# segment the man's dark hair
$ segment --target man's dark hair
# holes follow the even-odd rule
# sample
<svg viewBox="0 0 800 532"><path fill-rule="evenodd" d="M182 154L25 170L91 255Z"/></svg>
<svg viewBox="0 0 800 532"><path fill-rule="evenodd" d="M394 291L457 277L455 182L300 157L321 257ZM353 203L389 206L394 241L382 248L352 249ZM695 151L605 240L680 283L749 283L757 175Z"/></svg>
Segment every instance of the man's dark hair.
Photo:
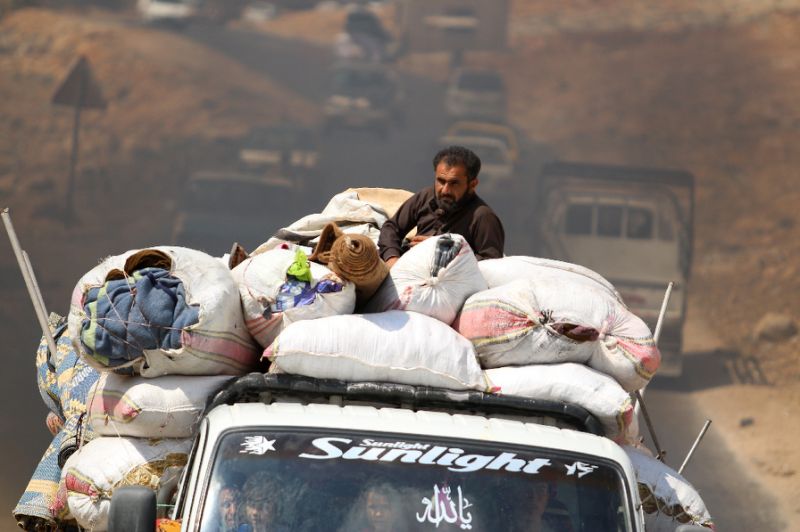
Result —
<svg viewBox="0 0 800 532"><path fill-rule="evenodd" d="M474 152L467 148L460 146L449 146L439 151L433 159L433 166L435 170L441 162L451 167L460 165L465 167L467 176L469 181L476 179L481 169L481 162L478 156Z"/></svg>

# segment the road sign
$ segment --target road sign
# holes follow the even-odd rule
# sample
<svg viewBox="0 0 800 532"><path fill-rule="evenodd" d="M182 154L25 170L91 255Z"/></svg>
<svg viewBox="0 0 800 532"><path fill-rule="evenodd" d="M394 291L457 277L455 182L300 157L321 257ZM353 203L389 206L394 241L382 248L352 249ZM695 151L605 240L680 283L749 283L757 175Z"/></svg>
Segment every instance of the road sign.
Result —
<svg viewBox="0 0 800 532"><path fill-rule="evenodd" d="M106 108L106 103L99 86L95 79L88 58L81 56L52 96L52 103L56 105L63 105L73 107L75 111L73 123L73 135L69 175L65 201L64 221L68 226L75 218L73 200L79 151L80 114L82 109L97 109L101 110Z"/></svg>
<svg viewBox="0 0 800 532"><path fill-rule="evenodd" d="M106 103L99 86L94 77L89 61L85 56L81 56L53 95L52 103L87 109L106 109Z"/></svg>

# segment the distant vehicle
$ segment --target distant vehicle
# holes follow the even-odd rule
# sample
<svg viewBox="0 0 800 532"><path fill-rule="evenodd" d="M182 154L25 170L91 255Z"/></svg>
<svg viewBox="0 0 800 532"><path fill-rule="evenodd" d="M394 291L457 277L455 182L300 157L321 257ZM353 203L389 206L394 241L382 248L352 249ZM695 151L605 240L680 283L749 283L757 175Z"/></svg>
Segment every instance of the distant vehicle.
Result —
<svg viewBox="0 0 800 532"><path fill-rule="evenodd" d="M199 3L198 0L137 0L137 8L140 14L145 21L151 23L159 23L177 25L181 25L186 23L198 14Z"/></svg>
<svg viewBox="0 0 800 532"><path fill-rule="evenodd" d="M248 4L241 10L241 19L252 22L261 22L273 19L278 13L278 8L274 2L266 1L256 1Z"/></svg>
<svg viewBox="0 0 800 532"><path fill-rule="evenodd" d="M471 137L480 137L498 139L506 145L510 157L514 163L518 162L520 154L520 149L516 133L510 127L506 125L488 122L470 121L459 121L454 123L447 129L446 136Z"/></svg>
<svg viewBox="0 0 800 532"><path fill-rule="evenodd" d="M249 170L277 170L279 174L291 177L299 176L306 177L310 176L317 167L319 156L316 135L312 129L290 124L283 124L275 126L261 127L250 130L239 153L239 158L243 166Z"/></svg>
<svg viewBox="0 0 800 532"><path fill-rule="evenodd" d="M454 71L449 80L445 96L445 111L451 119L481 119L499 121L504 121L506 114L506 93L504 81L498 72L488 70L458 68Z"/></svg>
<svg viewBox="0 0 800 532"><path fill-rule="evenodd" d="M686 171L557 162L545 165L538 183L534 226L539 234L533 251L538 255L580 264L596 271L613 283L632 312L641 317L651 328L655 327L668 283L675 282L658 344L662 355L662 364L658 375L677 376L681 374L682 331L686 314L687 292L692 260L694 195L694 177Z"/></svg>
<svg viewBox="0 0 800 532"><path fill-rule="evenodd" d="M273 227L281 227L297 216L294 207L297 197L297 188L291 180L284 178L266 178L228 172L216 172L204 171L192 175L187 184L185 194L174 223L172 241L178 245L203 250L215 256L228 252L234 242L238 242L249 251L269 239Z"/></svg>
<svg viewBox="0 0 800 532"><path fill-rule="evenodd" d="M394 53L393 39L390 34L386 31L377 15L368 9L360 6L356 6L349 9L344 26L344 32L337 36L335 50L338 58L381 62L391 59Z"/></svg>
<svg viewBox="0 0 800 532"><path fill-rule="evenodd" d="M481 160L481 168L479 176L481 183L481 188L488 191L494 189L502 183L508 181L513 177L514 167L510 153L505 143L494 138L471 136L444 136L439 139L439 147L442 148L453 145L465 146L475 152Z"/></svg>
<svg viewBox="0 0 800 532"><path fill-rule="evenodd" d="M394 72L386 66L374 63L350 62L339 62L332 68L332 80L330 92L324 106L325 128L327 132L340 128L353 128L374 130L382 137L387 136L391 125L402 123L402 104L404 96Z"/></svg>

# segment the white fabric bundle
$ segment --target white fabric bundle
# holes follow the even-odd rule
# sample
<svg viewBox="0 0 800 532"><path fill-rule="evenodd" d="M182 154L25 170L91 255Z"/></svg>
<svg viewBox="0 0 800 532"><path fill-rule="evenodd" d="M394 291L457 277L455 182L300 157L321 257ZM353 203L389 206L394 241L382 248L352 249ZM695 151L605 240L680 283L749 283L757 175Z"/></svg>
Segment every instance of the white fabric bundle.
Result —
<svg viewBox="0 0 800 532"><path fill-rule="evenodd" d="M645 515L645 527L648 532L672 532L681 524L693 524L714 529L713 521L699 494L686 479L662 462L638 449L630 446L622 446L633 464L636 474Z"/></svg>
<svg viewBox="0 0 800 532"><path fill-rule="evenodd" d="M117 256L109 257L82 277L73 291L68 322L68 330L78 352L87 363L99 369L123 369L147 377L166 375L239 375L251 369L257 358L258 350L245 326L238 289L228 269L221 261L200 251L172 246L161 246L140 250L132 250ZM181 331L181 347L176 349L144 349L142 355L123 365L110 368L86 352L80 340L83 323L89 319L84 310L83 303L90 289L103 286L111 270L122 270L127 275L148 265L153 256L159 256L169 262L169 274L182 282L188 305L199 307L199 321Z"/></svg>
<svg viewBox="0 0 800 532"><path fill-rule="evenodd" d="M478 268L478 262L468 243L461 235L452 234L428 238L412 248L395 263L385 281L364 308L365 312L380 312L390 310L407 310L425 314L448 324L452 323L468 296L487 288L486 284ZM435 263L437 244L440 239L448 236L454 240L459 249L452 261L439 271L435 276L430 275Z"/></svg>
<svg viewBox="0 0 800 532"><path fill-rule="evenodd" d="M458 389L483 390L487 388L485 377L477 362L472 344L440 321L414 312L391 311L375 314L336 316L294 323L283 331L265 354L272 363L271 372L282 372L320 378L332 378L350 381L377 381Z"/></svg>
<svg viewBox="0 0 800 532"><path fill-rule="evenodd" d="M580 364L565 363L548 365L534 365L519 367L506 367L486 370L487 377L501 394L522 396L535 399L565 402L583 407L597 418L603 427L607 437L619 442L633 441L636 436L633 432L634 411L630 395L622 389L614 379Z"/></svg>
<svg viewBox="0 0 800 532"><path fill-rule="evenodd" d="M97 532L107 530L111 498L115 489L123 486L140 485L156 490L161 476L166 468L172 466L185 466L191 445L191 440L162 440L158 442L133 438L102 437L93 440L82 447L67 460L62 471L62 482L66 488L67 503L71 514L81 527Z"/></svg>
<svg viewBox="0 0 800 532"><path fill-rule="evenodd" d="M488 368L516 365L571 362L583 363L616 379L626 391L633 391L643 387L653 376L660 363L660 355L647 326L604 288L593 281L577 282L573 273L553 269L550 275L535 279L514 281L473 295L466 302L458 319L452 326L473 342L482 366Z"/></svg>
<svg viewBox="0 0 800 532"><path fill-rule="evenodd" d="M269 308L276 300L280 289L287 280L287 271L295 260L295 250L273 249L247 259L232 270L233 277L238 286L246 325L250 333L263 348L271 344L283 328L292 322L341 314L349 314L353 312L356 300L355 286L351 283L338 278L327 267L313 262L309 262L314 286L324 278L334 278L343 288L337 292L317 294L312 304L293 307L282 312L270 312Z"/></svg>
<svg viewBox="0 0 800 532"><path fill-rule="evenodd" d="M307 215L279 231L274 236L254 250L252 255L257 255L269 250L277 248L287 242L301 242L312 245L320 235L324 227L330 223L336 223L342 231L346 233L367 235L377 244L381 226L389 217L382 206L377 202L360 199L358 189L351 189L333 196L321 213Z"/></svg>
<svg viewBox="0 0 800 532"><path fill-rule="evenodd" d="M88 394L87 412L90 429L100 436L125 436L157 439L166 438L187 438L192 436L210 395L216 392L231 377L225 376L163 376L150 379L139 377L130 377L104 372Z"/></svg>

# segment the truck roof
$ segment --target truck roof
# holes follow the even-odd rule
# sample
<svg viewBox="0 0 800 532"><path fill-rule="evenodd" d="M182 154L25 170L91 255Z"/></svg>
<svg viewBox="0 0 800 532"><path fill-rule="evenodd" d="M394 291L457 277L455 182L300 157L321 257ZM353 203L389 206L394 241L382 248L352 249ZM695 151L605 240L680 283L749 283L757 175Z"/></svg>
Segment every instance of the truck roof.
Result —
<svg viewBox="0 0 800 532"><path fill-rule="evenodd" d="M206 411L210 413L216 406L243 403L271 403L278 400L285 399L296 402L344 405L349 404L368 404L373 406L403 408L411 410L439 410L451 413L461 412L472 414L514 416L535 421L541 424L550 424L602 436L603 428L598 419L582 407L570 403L467 390L462 391L384 382L350 382L333 379L319 379L295 375L252 373L232 380L209 401Z"/></svg>
<svg viewBox="0 0 800 532"><path fill-rule="evenodd" d="M231 381L210 403L206 418L208 433L212 440L229 430L262 427L338 429L447 438L457 437L471 440L541 447L607 458L617 463L626 463L624 451L610 439L603 437L599 422L580 406L554 401L544 401L472 391L456 391L388 383L354 383L328 379L319 379L283 374L267 374L253 373Z"/></svg>
<svg viewBox="0 0 800 532"><path fill-rule="evenodd" d="M546 177L566 177L595 178L607 180L631 181L657 183L663 183L694 188L694 176L686 170L625 166L557 161L545 165L542 170L542 175Z"/></svg>
<svg viewBox="0 0 800 532"><path fill-rule="evenodd" d="M617 463L624 463L624 451L610 439L574 430L545 425L535 421L530 422L502 417L490 417L472 414L359 405L307 404L284 402L276 402L271 404L255 403L241 403L219 406L207 415L209 436L212 441L223 433L235 429L271 427L304 429L313 428L332 430L351 430L433 438L454 438L515 445L540 447L610 459Z"/></svg>

